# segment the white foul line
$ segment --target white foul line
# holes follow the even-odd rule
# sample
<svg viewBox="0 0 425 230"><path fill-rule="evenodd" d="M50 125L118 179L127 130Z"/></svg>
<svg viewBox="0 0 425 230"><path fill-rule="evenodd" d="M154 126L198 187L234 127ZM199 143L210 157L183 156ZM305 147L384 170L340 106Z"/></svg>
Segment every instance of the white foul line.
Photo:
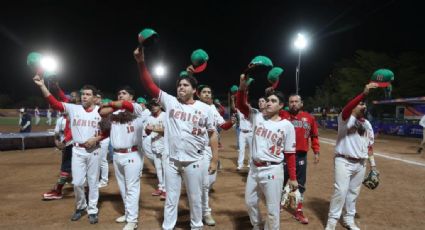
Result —
<svg viewBox="0 0 425 230"><path fill-rule="evenodd" d="M374 155L388 159L395 160L410 164L420 166L425 167L425 164L423 163L413 161L391 156L388 155L388 153L379 153L375 152ZM322 142L327 144L334 145L335 147L336 142L335 140L327 138L321 138L323 137L319 138L321 143Z"/></svg>

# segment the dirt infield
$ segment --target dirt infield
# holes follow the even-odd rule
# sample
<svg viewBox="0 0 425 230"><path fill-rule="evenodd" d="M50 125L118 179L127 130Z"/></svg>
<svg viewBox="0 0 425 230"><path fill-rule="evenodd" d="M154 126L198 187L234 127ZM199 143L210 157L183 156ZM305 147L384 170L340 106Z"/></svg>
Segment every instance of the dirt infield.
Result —
<svg viewBox="0 0 425 230"><path fill-rule="evenodd" d="M53 148L15 151L0 152L0 200L0 229L121 229L124 225L115 223L114 219L122 214L123 208L112 166L110 165L110 185L100 190L99 211L99 225L90 225L86 217L74 223L69 220L74 208L74 199L71 184L65 187L65 196L63 200L46 202L41 200L41 194L49 190L57 178L61 153ZM363 187L357 206L359 217L356 221L362 229L422 229L425 224L425 167L425 159L415 153L415 147L419 140L389 137L379 137L374 151L409 162L416 162L423 165L414 165L397 160L380 157L376 159L382 182L374 192ZM244 202L244 193L247 170L236 172L235 134L233 130L223 133L224 150L220 153L223 166L211 195L210 203L217 222L217 227L205 227L205 229L250 229L249 219ZM321 163L314 165L310 154L308 169L307 190L305 196L305 214L310 218L310 225L301 225L293 219L288 211L281 212L281 229L323 229L326 222L330 196L333 191L333 147L331 139L335 139L335 131L322 131L320 136L326 138L321 144ZM146 160L142 182L139 229L160 229L163 212L163 202L150 195L156 184L156 178L152 165ZM187 229L189 225L189 211L186 197L183 192L179 208L178 229ZM344 229L340 225L336 229Z"/></svg>

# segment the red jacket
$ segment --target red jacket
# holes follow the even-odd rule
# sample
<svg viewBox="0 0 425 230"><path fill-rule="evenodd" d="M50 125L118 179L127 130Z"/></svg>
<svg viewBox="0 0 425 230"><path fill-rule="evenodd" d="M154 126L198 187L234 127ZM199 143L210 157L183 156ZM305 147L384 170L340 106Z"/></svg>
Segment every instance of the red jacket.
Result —
<svg viewBox="0 0 425 230"><path fill-rule="evenodd" d="M300 110L298 114L294 115L291 114L287 111L282 110L279 114L281 118L289 120L294 125L296 133L296 152L308 152L309 146L309 139L311 139L311 147L314 153L320 153L320 148L318 136L318 127L314 117L307 112L301 111Z"/></svg>

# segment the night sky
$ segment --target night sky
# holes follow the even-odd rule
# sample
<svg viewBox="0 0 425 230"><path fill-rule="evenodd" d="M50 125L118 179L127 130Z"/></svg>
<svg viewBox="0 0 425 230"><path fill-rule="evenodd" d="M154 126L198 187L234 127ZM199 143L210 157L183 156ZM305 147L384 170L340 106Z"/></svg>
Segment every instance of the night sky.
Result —
<svg viewBox="0 0 425 230"><path fill-rule="evenodd" d="M61 61L60 83L67 93L87 83L93 84L105 92L114 92L118 86L127 84L136 89L138 96L146 94L138 79L138 71L132 53L137 44L137 33L146 27L154 28L160 35L159 43L146 52L149 67L160 60L168 67L166 79L161 80L161 88L175 95L175 82L180 71L190 64L190 55L193 50L201 48L207 51L210 57L207 70L198 76L200 83L211 85L219 96L225 95L231 86L238 83L240 74L255 55L265 55L271 58L274 64L285 69L279 89L288 94L295 91L295 69L297 62L297 53L292 47L293 39L298 31L306 32L312 41L302 56L300 81L301 95L309 97L330 73L335 63L343 58L349 58L359 49L396 53L403 51L425 51L425 15L418 1L346 1L342 0L302 1L200 1L189 4L181 1L155 1L15 1L13 5L2 3L0 10L0 94L8 94L17 100L33 95L42 95L31 79L33 74L26 65L26 55L32 51L55 54ZM253 97L259 97L267 84L264 77L255 79Z"/></svg>

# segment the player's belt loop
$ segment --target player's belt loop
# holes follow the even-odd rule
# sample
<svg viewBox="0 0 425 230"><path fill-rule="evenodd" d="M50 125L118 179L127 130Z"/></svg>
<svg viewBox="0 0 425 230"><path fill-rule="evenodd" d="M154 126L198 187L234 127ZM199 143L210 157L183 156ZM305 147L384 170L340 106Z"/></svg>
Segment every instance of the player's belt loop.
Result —
<svg viewBox="0 0 425 230"><path fill-rule="evenodd" d="M87 146L83 143L78 143L74 142L73 145L77 147L83 148L87 148Z"/></svg>
<svg viewBox="0 0 425 230"><path fill-rule="evenodd" d="M138 150L138 147L137 146L133 146L130 148L124 148L118 149L114 149L114 152L121 153L127 153L134 152Z"/></svg>

